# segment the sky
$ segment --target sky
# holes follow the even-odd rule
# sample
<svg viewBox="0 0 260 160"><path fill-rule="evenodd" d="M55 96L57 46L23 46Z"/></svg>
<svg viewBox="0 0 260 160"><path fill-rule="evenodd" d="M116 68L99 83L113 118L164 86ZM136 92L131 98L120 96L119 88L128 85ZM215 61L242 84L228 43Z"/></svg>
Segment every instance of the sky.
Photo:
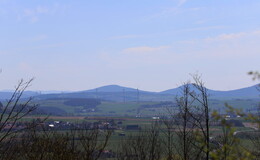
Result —
<svg viewBox="0 0 260 160"><path fill-rule="evenodd" d="M256 84L247 73L252 70L256 71L260 69L260 0L242 0L140 0L27 0L0 0L0 90L13 88L21 78L27 80L33 77L35 78L29 90L51 90L74 91L84 90L112 84L152 91L160 91L176 87L191 78L191 74L200 73L207 88L218 90L228 90L246 87Z"/></svg>

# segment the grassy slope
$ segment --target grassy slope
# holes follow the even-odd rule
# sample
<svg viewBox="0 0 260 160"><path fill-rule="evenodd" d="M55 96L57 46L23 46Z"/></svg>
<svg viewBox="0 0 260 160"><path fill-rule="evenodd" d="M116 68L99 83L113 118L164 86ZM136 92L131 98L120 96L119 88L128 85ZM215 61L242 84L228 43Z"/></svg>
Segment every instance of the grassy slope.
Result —
<svg viewBox="0 0 260 160"><path fill-rule="evenodd" d="M166 112L165 107L159 107L161 108L156 107L152 108L144 108L140 107L143 105L160 103L158 102L142 102L138 103L134 102L125 102L127 103L119 102L102 102L101 105L98 105L95 112L77 112L77 110L82 110L84 106L74 106L64 105L64 100L60 99L56 100L45 100L37 101L36 103L40 104L39 109L49 109L53 108L54 109L63 111L68 114L62 114L64 115L85 116L130 116L132 117L137 115L146 116L153 116L163 114ZM257 106L260 100L256 99L237 99L223 100L219 100L213 99L215 100L210 100L210 105L212 110L215 109L221 112L226 110L225 109L225 103L227 103L232 106L236 108L246 109L250 109Z"/></svg>

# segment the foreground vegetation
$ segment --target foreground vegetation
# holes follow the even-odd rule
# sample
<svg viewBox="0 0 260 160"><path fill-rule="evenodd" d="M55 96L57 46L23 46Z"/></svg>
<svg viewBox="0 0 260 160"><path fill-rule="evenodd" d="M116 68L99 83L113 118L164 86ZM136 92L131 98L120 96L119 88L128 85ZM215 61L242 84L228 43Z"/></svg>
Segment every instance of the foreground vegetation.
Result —
<svg viewBox="0 0 260 160"><path fill-rule="evenodd" d="M220 112L211 108L208 91L199 76L193 76L194 83L187 82L183 86L180 97L176 97L175 103L166 103L165 111L159 116L152 119L142 118L140 116L133 118L123 117L104 119L99 119L96 117L87 117L74 120L73 118L68 121L63 117L65 121L49 120L55 117L42 116L34 121L32 114L35 113L37 106L33 105L30 99L20 102L21 96L26 88L30 85L31 81L27 82L21 81L10 100L5 103L0 105L1 110L0 121L0 159L9 160L13 159L22 160L29 159L38 160L82 160L112 159L125 160L178 160L221 159L225 160L240 159L251 160L260 158L260 130L259 108L251 114L247 114L226 104L226 113ZM77 103L84 103L83 98L80 102L76 102L73 99L64 101L64 104L77 106ZM90 110L94 106L102 105L99 101L91 100L92 105L83 107ZM151 108L159 105L152 103L150 104L143 104L138 106Z"/></svg>

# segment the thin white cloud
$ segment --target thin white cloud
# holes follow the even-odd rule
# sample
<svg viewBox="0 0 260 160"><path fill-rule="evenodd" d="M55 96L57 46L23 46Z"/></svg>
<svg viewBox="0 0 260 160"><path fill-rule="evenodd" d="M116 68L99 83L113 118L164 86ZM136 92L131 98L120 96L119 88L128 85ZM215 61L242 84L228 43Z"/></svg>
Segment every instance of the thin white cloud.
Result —
<svg viewBox="0 0 260 160"><path fill-rule="evenodd" d="M143 36L141 35L124 35L120 36L115 36L108 38L112 40L124 39L128 39L139 38Z"/></svg>
<svg viewBox="0 0 260 160"><path fill-rule="evenodd" d="M40 17L46 15L53 15L59 13L57 12L62 12L67 9L67 6L65 6L58 4L54 4L49 6L44 6L40 5L35 7L29 8L23 8L17 11L17 17L18 21L21 21L26 20L31 22L34 23L40 20Z"/></svg>
<svg viewBox="0 0 260 160"><path fill-rule="evenodd" d="M216 29L223 29L227 27L225 26L207 26L203 27L199 27L189 28L179 30L178 32L184 32L199 31L211 30Z"/></svg>
<svg viewBox="0 0 260 160"><path fill-rule="evenodd" d="M250 36L260 36L260 30L256 30L256 31L243 32L231 33L226 33L218 35L214 37L209 37L204 40L210 42L215 41L219 41L232 40L244 38Z"/></svg>
<svg viewBox="0 0 260 160"><path fill-rule="evenodd" d="M250 40L251 38L251 40L255 39L259 39L260 37L260 30L255 30L253 31L242 32L230 33L224 33L214 36L204 38L200 39L194 39L182 41L179 42L181 43L190 44L205 43L209 43L224 42L229 41L229 42L233 41L246 39L246 38ZM214 29L214 27L201 27L203 28L185 29L182 31L186 31L201 30ZM221 25L219 28L221 29ZM216 29L218 28L217 26ZM223 27L224 29L224 26Z"/></svg>
<svg viewBox="0 0 260 160"><path fill-rule="evenodd" d="M13 48L9 50L6 53L11 53L24 52L26 53L27 51L34 50L45 49L58 48L63 47L67 44L63 43L56 43L52 44L44 44L35 46L31 46L27 47L29 46L23 47ZM2 53L4 54L4 53L6 52Z"/></svg>
<svg viewBox="0 0 260 160"><path fill-rule="evenodd" d="M144 46L128 48L125 49L117 52L107 52L99 54L99 58L106 67L111 69L115 69L116 70L120 65L123 69L124 68L130 69L134 67L141 67L157 65L164 65L173 63L174 61L178 61L179 57L180 56L170 49L170 46L163 46L154 47L150 46Z"/></svg>
<svg viewBox="0 0 260 160"><path fill-rule="evenodd" d="M196 39L192 40L183 42L176 42L172 45L153 47L155 46L142 46L123 49L120 53L125 53L112 56L111 61L114 61L111 64L120 62L120 65L132 65L128 62L134 62L138 64L164 64L171 65L173 62L183 64L187 59L197 61L205 60L207 62L222 60L235 60L247 59L250 57L255 57L259 56L260 46L259 48L260 38L260 30L255 30L255 31L221 34L215 37L207 38Z"/></svg>
<svg viewBox="0 0 260 160"><path fill-rule="evenodd" d="M178 0L176 5L176 3L175 2L175 6L166 8L167 9L164 9L160 12L153 15L147 17L147 19L151 19L163 17L169 17L167 16L177 15L177 14L189 11L197 11L201 8L189 8L183 9L182 7L186 2L187 4L188 0Z"/></svg>
<svg viewBox="0 0 260 160"><path fill-rule="evenodd" d="M38 21L40 16L45 14L49 14L50 13L50 9L46 7L42 6L37 6L36 8L32 8L28 9L30 8L23 9L23 10L20 14L19 13L17 17L19 21L26 19L33 23L34 23Z"/></svg>
<svg viewBox="0 0 260 160"><path fill-rule="evenodd" d="M240 59L246 59L250 57L259 57L260 45L259 47L260 39L260 30L254 30L256 31L251 31L232 33L219 34L219 35L212 37L197 39L195 39L187 41L180 42L182 53L186 53L190 55L190 57L193 56L202 59L207 59L207 61L214 59L229 60Z"/></svg>
<svg viewBox="0 0 260 160"><path fill-rule="evenodd" d="M187 1L188 0L179 0L178 6L184 5Z"/></svg>
<svg viewBox="0 0 260 160"><path fill-rule="evenodd" d="M34 41L40 41L45 40L49 37L47 35L43 34L36 36L33 38L31 39Z"/></svg>
<svg viewBox="0 0 260 160"><path fill-rule="evenodd" d="M29 48L26 48L26 50L40 49L55 48L64 47L65 45L65 43L54 43L56 44L51 44L41 45Z"/></svg>
<svg viewBox="0 0 260 160"><path fill-rule="evenodd" d="M157 47L143 46L139 46L141 47L137 47L127 48L122 51L124 53L147 53L158 52L169 48L169 46L161 46Z"/></svg>
<svg viewBox="0 0 260 160"><path fill-rule="evenodd" d="M168 32L154 33L146 34L134 35L136 34L131 35L131 34L128 35L114 36L107 38L109 40L115 40L126 39L130 39L147 38L152 38L162 36L168 35L166 36L173 34L178 33L178 34L182 32L188 32L199 31L214 30L218 30L227 28L227 26L221 25L223 26L219 25L215 25L217 26L209 26L201 27L185 28L181 29Z"/></svg>

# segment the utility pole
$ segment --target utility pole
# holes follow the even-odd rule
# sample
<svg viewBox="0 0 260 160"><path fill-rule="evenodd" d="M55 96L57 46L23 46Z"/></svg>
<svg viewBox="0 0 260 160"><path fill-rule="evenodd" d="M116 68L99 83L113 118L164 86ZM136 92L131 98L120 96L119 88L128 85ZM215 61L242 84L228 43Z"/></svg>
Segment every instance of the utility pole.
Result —
<svg viewBox="0 0 260 160"><path fill-rule="evenodd" d="M96 99L98 99L98 89L96 87Z"/></svg>
<svg viewBox="0 0 260 160"><path fill-rule="evenodd" d="M137 101L138 105L140 101L140 95L138 87L137 89Z"/></svg>
<svg viewBox="0 0 260 160"><path fill-rule="evenodd" d="M123 101L125 104L126 100L125 93L125 89L123 89Z"/></svg>

